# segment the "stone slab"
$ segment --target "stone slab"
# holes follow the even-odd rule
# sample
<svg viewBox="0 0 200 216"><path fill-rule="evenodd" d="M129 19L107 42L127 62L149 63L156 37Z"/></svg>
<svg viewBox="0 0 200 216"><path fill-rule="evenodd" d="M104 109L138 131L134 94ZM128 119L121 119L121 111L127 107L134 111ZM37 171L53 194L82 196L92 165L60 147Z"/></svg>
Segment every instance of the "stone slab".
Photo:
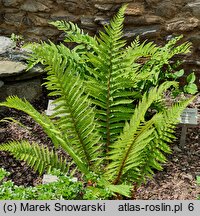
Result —
<svg viewBox="0 0 200 216"><path fill-rule="evenodd" d="M198 0L196 0L196 1L188 3L186 6L186 9L190 9L191 10L193 15L199 19L200 17L200 1Z"/></svg>
<svg viewBox="0 0 200 216"><path fill-rule="evenodd" d="M112 10L110 9L114 6L111 4L96 4L94 5L95 7L96 8L103 11L107 11Z"/></svg>
<svg viewBox="0 0 200 216"><path fill-rule="evenodd" d="M55 175L45 174L44 176L43 174L42 184L46 184L54 182L57 182L58 181L58 177Z"/></svg>
<svg viewBox="0 0 200 216"><path fill-rule="evenodd" d="M14 76L4 77L3 78L4 81L7 82L19 81L26 80L38 77L40 77L44 74L46 73L44 69L43 71L43 68L39 66L35 66L28 71L24 71L24 72Z"/></svg>
<svg viewBox="0 0 200 216"><path fill-rule="evenodd" d="M0 89L4 84L4 82L0 80Z"/></svg>
<svg viewBox="0 0 200 216"><path fill-rule="evenodd" d="M12 76L18 74L19 74L25 71L27 66L24 63L7 60L3 60L5 61L0 61L0 77L5 77Z"/></svg>
<svg viewBox="0 0 200 216"><path fill-rule="evenodd" d="M49 10L51 9L42 3L37 1L26 0L28 1L23 2L25 3L21 5L20 9L27 12L33 12L31 13L43 11L47 12L51 11Z"/></svg>
<svg viewBox="0 0 200 216"><path fill-rule="evenodd" d="M20 3L24 0L2 0L4 6L9 7L15 7L19 5L19 3Z"/></svg>
<svg viewBox="0 0 200 216"><path fill-rule="evenodd" d="M42 83L40 78L35 78L37 79L34 79L22 81L11 83L5 83L0 89L0 101L5 101L5 99L9 96L13 96L15 95L21 98L25 98L29 101L32 102L37 99L42 95L42 87L41 85Z"/></svg>
<svg viewBox="0 0 200 216"><path fill-rule="evenodd" d="M15 42L13 42L10 38L2 36L0 36L0 55L10 51L11 49L15 47Z"/></svg>
<svg viewBox="0 0 200 216"><path fill-rule="evenodd" d="M135 16L139 16L143 14L145 10L144 7L144 5L140 3L129 3L125 11L125 15L130 15L128 16L132 15Z"/></svg>
<svg viewBox="0 0 200 216"><path fill-rule="evenodd" d="M193 17L191 18L178 18L171 20L170 21L166 23L165 28L166 31L171 32L180 32L189 31L193 30L193 29L198 27L200 22L199 20Z"/></svg>
<svg viewBox="0 0 200 216"><path fill-rule="evenodd" d="M155 35L154 36L160 32L160 25L149 25L151 26L137 27L127 28L124 32L124 36L127 38L131 38L138 35L145 36L151 36Z"/></svg>

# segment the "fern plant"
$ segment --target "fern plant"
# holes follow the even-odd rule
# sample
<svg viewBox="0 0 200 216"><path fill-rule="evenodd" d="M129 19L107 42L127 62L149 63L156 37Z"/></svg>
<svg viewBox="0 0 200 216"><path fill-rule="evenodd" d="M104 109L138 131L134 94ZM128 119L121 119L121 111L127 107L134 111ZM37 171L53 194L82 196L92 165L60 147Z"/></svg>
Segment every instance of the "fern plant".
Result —
<svg viewBox="0 0 200 216"><path fill-rule="evenodd" d="M78 168L87 179L88 185L94 193L101 194L101 188L107 188L115 193L130 196L130 192L134 184L139 185L153 175L155 169L162 170L162 164L166 162L165 153L171 153L168 144L175 138L173 134L175 126L179 121L180 114L193 99L191 98L168 107L164 104L163 93L172 86L177 87L177 82L170 81L157 85L146 91L139 87L140 83L152 78L166 61L178 53L188 53L190 44L186 43L170 49L171 53L166 52L165 61L160 60L163 56L163 49L150 42L139 43L138 37L129 47L123 37L123 24L126 5L123 5L117 14L98 36L92 37L86 34L71 22L58 21L51 23L58 28L66 32L66 42L75 42L76 46L71 50L62 44L58 45L51 43L31 44L32 52L29 61L29 69L38 63L43 63L47 72L45 86L50 91L49 96L57 97L53 103L57 104L52 115L48 117L45 113L40 113L27 101L14 96L9 97L5 102L0 103L0 106L5 106L23 111L31 116L44 130L51 139L56 149L60 147L69 154ZM34 144L29 145L27 141L17 142L13 141L8 144L1 144L0 149L8 151L19 159L25 160L41 172L52 167L63 169L64 159L58 159L56 154ZM155 113L151 118L147 117L148 109L155 103L162 103L162 109ZM155 57L158 61L157 70L149 65L149 61L154 61ZM139 63L141 56L149 59L145 65ZM40 157L36 164L32 157ZM172 42L165 46L170 47Z"/></svg>

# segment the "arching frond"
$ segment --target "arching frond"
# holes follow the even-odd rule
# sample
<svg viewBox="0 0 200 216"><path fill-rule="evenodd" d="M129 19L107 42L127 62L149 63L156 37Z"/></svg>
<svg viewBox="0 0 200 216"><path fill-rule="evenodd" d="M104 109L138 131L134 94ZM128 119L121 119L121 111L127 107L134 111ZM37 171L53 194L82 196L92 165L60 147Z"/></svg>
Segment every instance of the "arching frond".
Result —
<svg viewBox="0 0 200 216"><path fill-rule="evenodd" d="M165 46L161 47L157 47L156 46L157 50L151 57L152 58L147 59L146 63L140 68L140 74L142 75L149 74L149 78L145 81L143 78L143 85L150 83L151 86L155 86L160 84L161 77L163 77L163 73L165 73L166 72L162 70L164 65L169 65L172 59L175 55L182 54L187 54L189 51L190 53L191 43L187 42L177 45L177 42L183 37L181 36L178 37L176 37L169 41L168 42ZM145 91L149 87L147 84Z"/></svg>
<svg viewBox="0 0 200 216"><path fill-rule="evenodd" d="M152 139L146 147L145 151L142 154L143 162L140 167L140 171L138 179L134 180L139 184L145 181L147 177L152 177L152 173L153 174L155 169L158 170L162 170L162 164L166 163L166 158L164 153L171 153L171 150L168 144L170 143L176 138L174 134L176 125L180 122L180 116L183 111L192 100L194 100L194 97L190 97L192 98L177 103L162 112L155 115L153 119L154 123L153 122L154 130L154 139Z"/></svg>
<svg viewBox="0 0 200 216"><path fill-rule="evenodd" d="M79 44L84 44L88 46L88 48L90 47L94 49L96 49L95 48L97 44L96 39L90 36L86 33L84 33L84 31L78 27L78 25L71 22L62 21L56 20L58 21L51 22L49 23L56 27L60 30L64 31L66 34L65 42L75 42Z"/></svg>
<svg viewBox="0 0 200 216"><path fill-rule="evenodd" d="M0 147L0 151L6 151L12 154L15 158L26 162L30 167L34 168L34 170L39 172L40 175L44 173L44 171L49 172L53 169L58 169L62 171L63 172L68 172L69 167L67 167L67 163L66 160L61 157L58 156L57 153L48 150L48 148L39 145L35 143L30 144L28 141L22 141L18 142L16 141L12 141L5 144L1 144Z"/></svg>
<svg viewBox="0 0 200 216"><path fill-rule="evenodd" d="M24 99L24 100L21 99L16 96L11 96L13 97L8 97L6 101L1 103L0 102L0 106L5 106L7 107L16 109L24 112L31 116L43 129L44 131L51 139L56 148L60 146L72 157L79 168L81 170L85 173L89 172L88 171L88 165L87 165L84 160L83 162L77 153L71 147L69 139L65 136L63 136L62 132L55 126L49 117L43 114L40 114L29 102Z"/></svg>
<svg viewBox="0 0 200 216"><path fill-rule="evenodd" d="M136 181L140 175L142 163L147 160L143 154L147 148L151 148L151 143L157 139L155 131L156 130L155 123L159 121L160 114L155 116L149 121L145 121L145 114L152 103L156 101L161 99L163 91L170 87L170 83L166 82L158 88L154 88L150 90L148 94L147 93L143 96L142 100L139 104L135 109L134 113L130 120L130 123L127 122L124 128L123 132L117 141L111 145L111 150L109 154L108 160L111 160L111 163L107 166L107 170L105 174L108 178L112 179L115 184L120 182L121 178L128 173L131 180L130 173L131 173L133 180ZM191 101L187 101L178 108L180 109L173 109L173 114L176 112L177 119L175 117L173 124L177 123L177 120L181 113L186 104L187 104ZM167 118L161 123L166 124L166 129L162 133L170 132L171 127L172 123L168 123ZM160 143L158 147L159 150L167 146L164 144ZM152 160L156 160L155 156ZM157 168L159 167L157 164Z"/></svg>
<svg viewBox="0 0 200 216"><path fill-rule="evenodd" d="M36 50L33 50L36 58L43 56L42 64L46 66L46 70L48 74L47 80L44 84L50 92L49 96L58 96L58 98L54 100L57 105L55 111L52 117L54 119L54 124L58 127L61 132L63 136L68 138L71 146L79 157L89 165L98 160L97 159L99 154L100 147L99 143L100 137L97 133L96 124L94 121L95 112L91 105L90 101L85 93L83 82L79 75L75 71L80 69L79 68L76 63L79 61L79 57L72 51L71 57L69 57L71 52L66 47L62 45L58 46L51 44L44 44L45 46L42 45L38 46Z"/></svg>
<svg viewBox="0 0 200 216"><path fill-rule="evenodd" d="M131 44L131 45L126 48L126 55L131 57L132 61L132 63L135 63L139 58L143 57L150 58L156 54L157 51L158 53L159 48L155 43L151 42L147 42L146 40L142 43L140 43L139 38L138 36Z"/></svg>
<svg viewBox="0 0 200 216"><path fill-rule="evenodd" d="M50 41L48 42L50 43L44 42L39 43L35 43L28 45L28 46L30 50L31 48L32 52L30 55L28 62L28 70L32 68L35 65L39 63L40 63L47 66L51 61L56 59L57 55L59 55L63 57L65 60L67 57L66 65L63 64L64 69L70 66L69 65L75 69L76 70L77 69L81 74L81 69L84 68L83 59L80 58L79 54L72 50L71 50L62 44L58 45L56 45ZM55 53L55 56L52 55ZM48 68L45 69L48 70Z"/></svg>

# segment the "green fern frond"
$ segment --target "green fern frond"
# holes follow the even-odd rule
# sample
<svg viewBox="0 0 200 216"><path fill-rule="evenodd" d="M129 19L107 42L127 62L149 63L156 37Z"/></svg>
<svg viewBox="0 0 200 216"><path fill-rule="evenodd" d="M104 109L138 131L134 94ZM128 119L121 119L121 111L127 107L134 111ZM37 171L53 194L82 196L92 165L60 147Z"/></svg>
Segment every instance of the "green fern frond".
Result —
<svg viewBox="0 0 200 216"><path fill-rule="evenodd" d="M131 44L131 45L127 47L127 56L130 56L132 59L132 63L133 63L139 59L137 58L145 57L149 57L149 58L153 56L158 52L159 48L157 45L152 42L147 42L146 40L142 43L139 42L139 37L137 37Z"/></svg>
<svg viewBox="0 0 200 216"><path fill-rule="evenodd" d="M17 120L11 117L6 117L2 119L1 118L0 122L15 123L21 127L21 128L28 129L28 127L27 127L23 124Z"/></svg>
<svg viewBox="0 0 200 216"><path fill-rule="evenodd" d="M75 63L79 61L79 57L74 53L62 45L59 46L44 44L45 46L42 45L37 47L34 51L33 55L37 59L43 56L43 60L41 63L46 66L46 70L48 74L47 80L44 84L50 92L49 96L60 96L54 101L57 105L51 118L54 119L55 117L54 123L59 129L64 137L69 138L70 145L79 157L89 165L98 160L97 160L100 148L99 141L100 137L97 133L95 126L96 124L94 121L95 114L87 95L85 93L83 82L78 74L76 74L76 70L80 70L78 66L77 68ZM71 58L69 57L71 52L72 53ZM74 58L76 62L72 61ZM46 55L44 54L46 51Z"/></svg>
<svg viewBox="0 0 200 216"><path fill-rule="evenodd" d="M192 43L190 42L186 42L182 43L179 45L176 44L183 38L183 35L181 35L176 37L175 37L168 41L168 43L162 48L165 50L169 52L170 54L171 52L171 56L177 54L186 54L190 52L191 47Z"/></svg>
<svg viewBox="0 0 200 216"><path fill-rule="evenodd" d="M47 116L43 114L40 114L28 101L24 99L24 100L21 99L16 96L11 96L13 97L8 97L6 101L1 103L0 102L0 106L4 106L22 111L26 113L30 116L42 127L44 131L49 137L57 149L60 146L73 158L80 170L81 170L85 173L89 172L88 171L88 165L84 163L86 161L82 161L78 154L71 147L70 141L65 135L64 137L62 133L59 129L59 128L54 125L52 120Z"/></svg>
<svg viewBox="0 0 200 216"><path fill-rule="evenodd" d="M112 179L115 184L119 182L121 177L131 170L136 169L140 166L143 160L143 156L142 153L146 147L155 137L153 123L154 125L154 118L149 121L145 122L145 114L153 102L160 100L162 97L162 93L172 85L176 85L176 82L167 82L162 84L159 88L154 88L144 95L141 102L139 103L138 107L135 108L133 116L131 118L130 123L126 122L123 132L117 141L112 144L108 159L112 161L107 167L105 175L109 178ZM135 172L136 177L137 176L137 172Z"/></svg>
<svg viewBox="0 0 200 216"><path fill-rule="evenodd" d="M62 85L58 88L54 89L48 86L47 82L47 89L53 90L52 92L57 94L62 93L61 97L54 101L59 105L54 109L55 113L51 116L53 118L57 117L57 120L54 121L57 126L70 140L71 145L79 156L85 161L89 164L93 163L98 157L99 151L100 146L96 145L99 142L100 138L95 128L96 124L94 121L94 109L92 109L88 98L84 93L84 89L83 84L79 77L74 77L69 71L63 74L63 78L57 81L61 83L60 84L64 83L63 80L69 84L66 86Z"/></svg>
<svg viewBox="0 0 200 216"><path fill-rule="evenodd" d="M146 82L147 84L150 79L152 84L154 86L161 84L157 82L160 81L162 73L165 73L165 71L162 71L164 65L168 65L170 64L170 60L176 55L181 54L185 54L190 52L191 47L191 43L187 42L180 44L182 45L177 45L177 42L183 37L181 36L171 39L165 46L161 47L157 47L157 52L154 53L140 69L140 74L142 75L149 74L149 80L148 78L145 82L144 80L144 87Z"/></svg>
<svg viewBox="0 0 200 216"><path fill-rule="evenodd" d="M54 22L50 22L50 24L56 27L60 30L64 31L66 34L65 42L75 42L79 44L84 44L88 46L87 48L91 47L91 48L95 49L95 48L97 44L96 39L92 37L85 33L84 32L83 30L78 27L78 25L71 22L61 21L56 21Z"/></svg>
<svg viewBox="0 0 200 216"><path fill-rule="evenodd" d="M59 141L58 137L60 137L59 131L57 131L51 120L45 115L40 114L26 99L23 100L19 98L16 96L11 96L7 98L5 102L1 102L0 105L1 106L5 106L7 107L16 109L24 112L31 116L38 124L42 126L45 132L52 140L56 148L60 147L59 146Z"/></svg>
<svg viewBox="0 0 200 216"><path fill-rule="evenodd" d="M17 159L24 161L32 168L36 171L38 171L40 175L44 173L44 171L49 172L53 169L58 169L63 172L68 172L67 167L67 162L62 157L58 157L57 153L52 152L54 151L50 151L46 148L35 143L31 144L30 143L26 141L22 141L18 142L17 141L13 141L5 144L1 144L0 147L0 151L6 151L10 153Z"/></svg>
<svg viewBox="0 0 200 216"><path fill-rule="evenodd" d="M126 43L122 38L123 36L123 30L122 32L124 17L124 12L126 8L126 5L121 8L117 14L111 21L109 25L105 26L105 32L101 31L98 38L97 36L98 46L94 53L88 53L87 55L91 64L90 69L91 73L95 76L94 80L92 76L90 77L86 77L87 80L86 85L87 85L86 89L92 99L92 103L97 107L97 113L96 117L100 126L99 130L101 135L104 146L108 149L111 143L116 139L123 127L125 120L130 119L131 115L133 112L133 108L131 94L134 96L135 92L129 92L126 90L132 86L132 84L129 79L125 78L130 68L132 67L130 63L130 59L125 58L125 52L122 50ZM116 131L116 128L111 126L111 121L113 125L114 124L121 123L121 124ZM121 113L125 105L127 109L126 114ZM98 86L98 88L94 87Z"/></svg>
<svg viewBox="0 0 200 216"><path fill-rule="evenodd" d="M132 185L127 185L123 184L119 185L107 184L107 186L106 184L107 188L116 194L118 194L122 195L126 197L131 197L131 193Z"/></svg>
<svg viewBox="0 0 200 216"><path fill-rule="evenodd" d="M62 65L66 67L66 68L70 65L78 70L80 71L82 67L83 68L84 68L84 64L82 64L83 60L80 58L79 54L72 50L71 50L62 44L58 45L57 46L50 41L48 42L50 43L43 42L39 43L35 43L31 45L29 45L29 49L33 50L32 51L28 60L28 68L27 70L31 69L33 66L39 63L46 66L51 62L52 58L53 57L53 60L55 60L56 56L53 56L52 55L53 53L57 54L57 53L65 58L67 57L67 60L66 65ZM49 69L47 68L46 68L47 70Z"/></svg>
<svg viewBox="0 0 200 216"><path fill-rule="evenodd" d="M164 154L162 153L171 153L171 148L167 145L170 143L176 138L174 135L176 125L180 122L180 116L183 111L187 105L193 101L195 97L191 97L191 98L180 102L175 104L171 107L167 109L162 112L155 115L153 119L154 121L154 137L155 138L150 141L149 145L147 145L142 157L143 158L143 162L141 167L140 168L140 173L139 178L135 181L139 184L140 184L145 181L147 177L152 177L152 173L153 174L155 169L159 170L163 170L162 169L161 163L162 164L166 163L166 158Z"/></svg>

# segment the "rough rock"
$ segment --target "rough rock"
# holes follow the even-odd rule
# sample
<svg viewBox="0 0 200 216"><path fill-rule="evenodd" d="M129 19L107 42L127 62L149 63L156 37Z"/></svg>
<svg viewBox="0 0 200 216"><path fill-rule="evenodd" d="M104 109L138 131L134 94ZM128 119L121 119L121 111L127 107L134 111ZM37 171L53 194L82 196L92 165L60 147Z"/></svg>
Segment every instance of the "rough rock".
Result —
<svg viewBox="0 0 200 216"><path fill-rule="evenodd" d="M158 25L155 25L151 26L139 27L127 29L124 34L125 37L130 38L131 38L138 35L144 36L148 36L150 37L154 36L159 33L160 29L160 26Z"/></svg>
<svg viewBox="0 0 200 216"><path fill-rule="evenodd" d="M95 4L96 2L101 3L129 3L133 1L130 0L94 0Z"/></svg>
<svg viewBox="0 0 200 216"><path fill-rule="evenodd" d="M141 35L142 39L149 39L154 41L160 45L164 45L166 42L167 35L175 35L182 34L184 35L183 42L198 34L199 36L200 8L200 0L89 0L72 0L68 1L64 0L33 0L0 0L0 35L4 35L8 36L13 33L22 35L25 40L31 41L52 40L58 42L62 42L65 37L63 32L59 31L53 26L49 24L49 21L60 20L70 21L75 23L87 33L92 36L102 30L102 26L108 24L113 16L124 3L128 4L125 14L124 31L126 36L131 39L136 35ZM196 60L199 58L200 52L199 44L197 47L194 39L192 46L191 53L184 57ZM195 65L191 65L191 68L186 68L186 76L191 71L195 71L196 76L200 78L200 69Z"/></svg>
<svg viewBox="0 0 200 216"><path fill-rule="evenodd" d="M0 89L4 84L4 82L0 80Z"/></svg>
<svg viewBox="0 0 200 216"><path fill-rule="evenodd" d="M97 16L96 18L95 16L94 22L100 25L105 25L109 23L110 19L104 16Z"/></svg>
<svg viewBox="0 0 200 216"><path fill-rule="evenodd" d="M127 25L130 25L141 26L145 25L160 24L164 22L164 21L161 17L153 15L150 15L146 14L148 15L139 16L135 17L137 16L126 16L125 18L125 22L123 22Z"/></svg>
<svg viewBox="0 0 200 216"><path fill-rule="evenodd" d="M0 25L4 23L4 15L6 15L2 12L0 12Z"/></svg>
<svg viewBox="0 0 200 216"><path fill-rule="evenodd" d="M31 70L27 71L26 72L27 65L26 60L28 56L31 52L28 48L24 48L14 47L8 54L8 52L1 56L0 61L0 101L4 101L7 97L12 95L16 95L21 98L25 98L31 102L32 102L40 97L42 93L42 89L41 85L42 81L42 74L46 72L43 70L42 66L38 65L39 66L34 66Z"/></svg>
<svg viewBox="0 0 200 216"><path fill-rule="evenodd" d="M172 18L176 15L177 9L174 3L170 1L163 1L162 3L157 6L156 10L155 14L156 12L156 15L167 18Z"/></svg>
<svg viewBox="0 0 200 216"><path fill-rule="evenodd" d="M45 5L37 1L34 1L28 0L19 8L22 10L28 12L36 12L43 11L48 12L50 11L49 7L48 7Z"/></svg>
<svg viewBox="0 0 200 216"><path fill-rule="evenodd" d="M4 101L7 97L12 95L16 95L21 98L25 98L31 102L39 98L42 94L41 80L40 78L36 78L36 79L27 80L19 82L11 83L5 83L4 86L1 87L0 96L0 101Z"/></svg>
<svg viewBox="0 0 200 216"><path fill-rule="evenodd" d="M144 19L145 21L144 22L146 25L151 24L159 24L164 22L164 21L161 17L153 15L144 15Z"/></svg>
<svg viewBox="0 0 200 216"><path fill-rule="evenodd" d="M146 0L147 4L150 5L156 5L163 0Z"/></svg>
<svg viewBox="0 0 200 216"><path fill-rule="evenodd" d="M20 12L18 13L9 13L5 14L4 18L5 22L5 23L10 24L11 24L17 27L18 26L20 26L23 22L25 15L25 13L24 12Z"/></svg>
<svg viewBox="0 0 200 216"><path fill-rule="evenodd" d="M74 22L78 22L80 19L79 17L72 15L68 14L65 10L64 10L51 14L51 16L50 16L53 21L60 20L62 20Z"/></svg>
<svg viewBox="0 0 200 216"><path fill-rule="evenodd" d="M50 37L54 35L54 36L58 34L59 31L57 29L48 27L34 27L36 28L31 28L27 30L27 33L36 35L40 36L38 35L45 35L45 36L50 38Z"/></svg>
<svg viewBox="0 0 200 216"><path fill-rule="evenodd" d="M10 51L15 45L15 44L10 38L2 36L0 36L0 55Z"/></svg>
<svg viewBox="0 0 200 216"><path fill-rule="evenodd" d="M15 61L26 62L26 61L28 58L31 52L30 49L26 48L22 48L19 50L14 50L6 57L9 57L10 60Z"/></svg>
<svg viewBox="0 0 200 216"><path fill-rule="evenodd" d="M76 15L80 15L80 13L85 13L89 12L91 8L88 2L89 1L83 0L79 1L75 0L68 1L64 0L57 0L57 2L59 5L63 5L64 8L69 12Z"/></svg>
<svg viewBox="0 0 200 216"><path fill-rule="evenodd" d="M11 6L14 7L18 6L22 1L23 3L23 0L2 0L3 5L7 7Z"/></svg>
<svg viewBox="0 0 200 216"><path fill-rule="evenodd" d="M8 82L12 82L17 81L27 80L37 77L41 77L45 72L41 66L36 66L34 67L28 71L24 71L24 73L18 74L19 75L4 77L4 79L3 77L4 81Z"/></svg>
<svg viewBox="0 0 200 216"><path fill-rule="evenodd" d="M198 18L200 19L200 1L198 0L196 0L196 1L188 3L186 6L186 9L190 9L191 10L193 15Z"/></svg>
<svg viewBox="0 0 200 216"><path fill-rule="evenodd" d="M93 17L87 17L83 16L82 18L81 16L81 25L86 28L90 28L93 29L91 28L95 29L97 26L94 21Z"/></svg>
<svg viewBox="0 0 200 216"><path fill-rule="evenodd" d="M48 26L48 20L39 16L38 16L34 14L30 14L29 16L28 14L28 17L33 24L33 25L38 26Z"/></svg>
<svg viewBox="0 0 200 216"><path fill-rule="evenodd" d="M125 12L126 15L136 15L134 16L142 15L144 12L144 5L140 3L130 3L130 5L129 3Z"/></svg>
<svg viewBox="0 0 200 216"><path fill-rule="evenodd" d="M113 5L114 4L96 4L94 5L95 7L96 8L103 11L107 11L112 9Z"/></svg>
<svg viewBox="0 0 200 216"><path fill-rule="evenodd" d="M190 31L199 26L199 20L195 18L178 18L174 19L168 22L165 27L166 31L173 32L173 31L178 32Z"/></svg>
<svg viewBox="0 0 200 216"><path fill-rule="evenodd" d="M9 60L2 60L4 61L0 61L0 78L5 77L11 76L22 73L23 72L26 70L26 65L24 63L11 61Z"/></svg>

